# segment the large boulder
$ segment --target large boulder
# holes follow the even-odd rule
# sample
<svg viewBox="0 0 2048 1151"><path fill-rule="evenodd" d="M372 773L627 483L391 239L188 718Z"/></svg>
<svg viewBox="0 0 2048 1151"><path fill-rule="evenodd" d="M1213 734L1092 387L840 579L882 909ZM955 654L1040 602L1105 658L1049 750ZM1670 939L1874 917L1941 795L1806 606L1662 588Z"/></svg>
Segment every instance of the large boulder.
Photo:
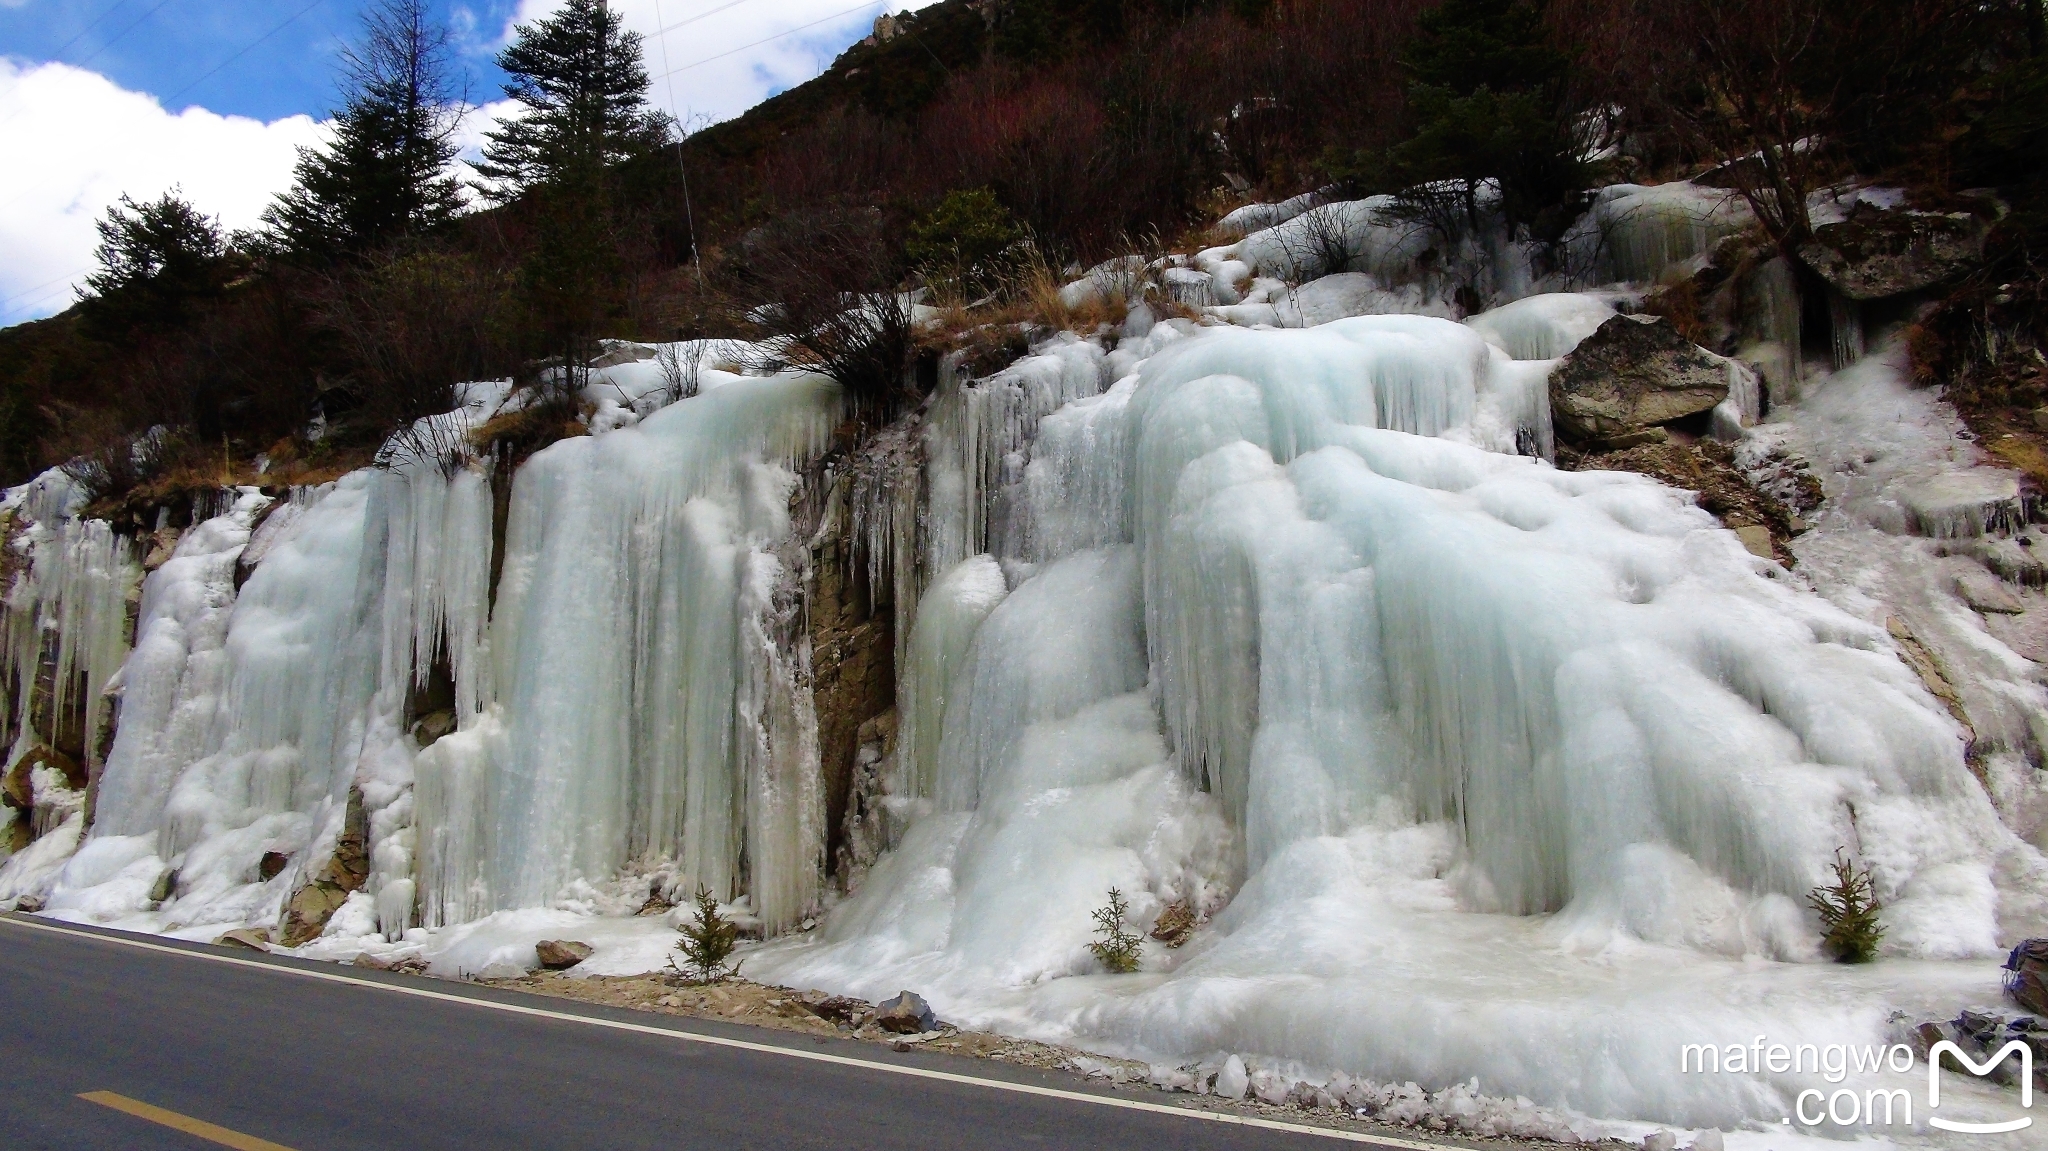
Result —
<svg viewBox="0 0 2048 1151"><path fill-rule="evenodd" d="M1603 323L1554 367L1547 384L1553 423L1558 438L1575 444L1618 448L1665 439L1664 426L1708 414L1729 395L1731 362L1686 340L1662 317L1617 315Z"/></svg>
<svg viewBox="0 0 2048 1151"><path fill-rule="evenodd" d="M1946 213L1883 209L1868 203L1858 203L1844 219L1815 227L1813 239L1798 249L1799 258L1845 298L1857 301L1880 299L1923 290L1957 279L1982 261L1986 224L1968 212Z"/></svg>

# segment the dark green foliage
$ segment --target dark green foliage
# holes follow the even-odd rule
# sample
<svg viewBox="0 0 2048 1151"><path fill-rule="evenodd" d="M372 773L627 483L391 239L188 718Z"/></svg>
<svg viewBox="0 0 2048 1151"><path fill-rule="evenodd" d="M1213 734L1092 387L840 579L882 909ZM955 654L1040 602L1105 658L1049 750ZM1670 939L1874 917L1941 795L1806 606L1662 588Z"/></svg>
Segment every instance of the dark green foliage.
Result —
<svg viewBox="0 0 2048 1151"><path fill-rule="evenodd" d="M1116 887L1108 891L1108 905L1091 913L1097 925L1094 932L1104 938L1089 945L1089 950L1110 973L1123 974L1137 972L1141 957L1142 937L1130 929L1125 921L1129 903Z"/></svg>
<svg viewBox="0 0 2048 1151"><path fill-rule="evenodd" d="M1577 206L1575 194L1590 184L1594 173L1581 154L1586 149L1573 130L1574 111L1565 100L1570 58L1550 44L1536 0L1448 0L1418 19L1418 33L1402 59L1409 77L1408 110L1416 129L1411 137L1353 171L1369 183L1399 193L1398 211L1452 238L1478 226L1482 185L1488 180L1499 181L1503 213L1513 225L1526 225L1544 239L1559 235Z"/></svg>
<svg viewBox="0 0 2048 1151"><path fill-rule="evenodd" d="M737 946L739 928L721 915L717 901L708 887L700 885L695 896L695 917L684 921L678 928L680 937L675 949L683 957L680 965L672 956L669 967L686 982L703 984L722 981L736 974L736 970L728 967L727 962Z"/></svg>
<svg viewBox="0 0 2048 1151"><path fill-rule="evenodd" d="M199 302L219 295L237 268L217 222L182 199L175 187L154 201L139 204L125 195L96 225L101 241L94 254L101 267L84 278L91 295L84 300L83 313L88 335L109 340L127 337L136 329L162 329L185 323Z"/></svg>
<svg viewBox="0 0 2048 1151"><path fill-rule="evenodd" d="M1819 916L1823 930L1822 949L1842 963L1865 963L1875 958L1884 930L1877 917L1882 906L1875 898L1870 870L1866 867L1859 870L1839 847L1832 866L1834 882L1814 888L1809 895L1809 903Z"/></svg>
<svg viewBox="0 0 2048 1151"><path fill-rule="evenodd" d="M1005 282L1024 251L1025 231L990 190L983 188L949 192L936 208L911 226L905 247L906 258L937 291L969 299L994 291Z"/></svg>
<svg viewBox="0 0 2048 1151"><path fill-rule="evenodd" d="M1997 187L2012 206L2011 229L2023 236L2037 253L2048 254L2048 164L2042 161L2048 154L2048 56L2038 55L2012 64L1993 77L1988 87L1988 102L1958 143L1960 179L1965 185Z"/></svg>
<svg viewBox="0 0 2048 1151"><path fill-rule="evenodd" d="M1021 64L1043 63L1053 57L1057 48L1056 29L1048 0L1011 0L996 24L993 43L996 54L1000 57Z"/></svg>
<svg viewBox="0 0 2048 1151"><path fill-rule="evenodd" d="M441 228L451 221L463 203L459 184L448 170L458 151L453 139L461 101L450 80L452 44L448 30L430 20L424 0L383 0L364 14L363 39L344 54L344 105L336 115L336 137L327 148L300 148L293 186L264 215L276 244L296 259L325 262Z"/></svg>
<svg viewBox="0 0 2048 1151"><path fill-rule="evenodd" d="M477 172L495 184L488 193L498 200L511 200L537 185L581 179L665 143L667 123L643 103L649 80L642 59L641 36L623 29L623 18L600 0L571 0L560 12L534 24L517 26L515 42L498 55L497 65L511 77L504 91L530 109L523 117L503 122L489 137Z"/></svg>

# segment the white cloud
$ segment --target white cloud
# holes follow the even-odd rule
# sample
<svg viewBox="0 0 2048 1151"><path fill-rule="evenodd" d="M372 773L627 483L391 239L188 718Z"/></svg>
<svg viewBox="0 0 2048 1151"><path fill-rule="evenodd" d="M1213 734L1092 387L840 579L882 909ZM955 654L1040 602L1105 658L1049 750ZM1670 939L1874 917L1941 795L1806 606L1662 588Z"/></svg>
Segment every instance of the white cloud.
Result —
<svg viewBox="0 0 2048 1151"><path fill-rule="evenodd" d="M57 63L32 65L0 57L0 126L8 159L0 171L0 325L60 312L75 298L72 288L93 265L94 223L124 193L141 202L178 184L185 198L230 229L251 227L274 196L289 186L295 146L317 142L325 129L306 114L267 123L193 107L171 114L151 95L122 89L100 74Z"/></svg>
<svg viewBox="0 0 2048 1151"><path fill-rule="evenodd" d="M646 36L645 60L651 78L650 102L684 120L699 123L731 118L773 93L811 79L846 45L866 34L875 17L886 10L899 12L927 6L934 0L751 0L731 6L731 0L615 0L612 7L623 15L627 27ZM560 0L523 0L512 23L531 22L562 6ZM674 29L663 36L655 35L664 25Z"/></svg>

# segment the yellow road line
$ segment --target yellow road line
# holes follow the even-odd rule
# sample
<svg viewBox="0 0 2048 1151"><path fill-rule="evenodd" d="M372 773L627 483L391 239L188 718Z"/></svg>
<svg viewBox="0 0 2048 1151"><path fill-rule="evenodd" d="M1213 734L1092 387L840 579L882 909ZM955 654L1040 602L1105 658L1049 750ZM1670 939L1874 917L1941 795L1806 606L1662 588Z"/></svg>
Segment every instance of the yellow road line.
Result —
<svg viewBox="0 0 2048 1151"><path fill-rule="evenodd" d="M110 1091L95 1091L81 1094L77 1097L97 1104L240 1151L293 1151L282 1145L241 1133L123 1096Z"/></svg>

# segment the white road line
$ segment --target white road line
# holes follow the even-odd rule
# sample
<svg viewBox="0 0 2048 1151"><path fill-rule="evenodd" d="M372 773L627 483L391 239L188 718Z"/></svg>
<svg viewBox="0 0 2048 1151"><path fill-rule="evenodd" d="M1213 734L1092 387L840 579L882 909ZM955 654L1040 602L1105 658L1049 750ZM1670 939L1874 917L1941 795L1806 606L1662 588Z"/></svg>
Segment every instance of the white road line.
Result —
<svg viewBox="0 0 2048 1151"><path fill-rule="evenodd" d="M1446 1151L1447 1145L1287 1122L997 1080L627 1022L463 996L418 987L368 980L342 974L309 970L211 952L171 947L138 939L81 931L26 919L0 916L0 923L150 951L539 1018L544 1018L822 1063L1087 1104L1334 1139L1410 1151Z"/></svg>

